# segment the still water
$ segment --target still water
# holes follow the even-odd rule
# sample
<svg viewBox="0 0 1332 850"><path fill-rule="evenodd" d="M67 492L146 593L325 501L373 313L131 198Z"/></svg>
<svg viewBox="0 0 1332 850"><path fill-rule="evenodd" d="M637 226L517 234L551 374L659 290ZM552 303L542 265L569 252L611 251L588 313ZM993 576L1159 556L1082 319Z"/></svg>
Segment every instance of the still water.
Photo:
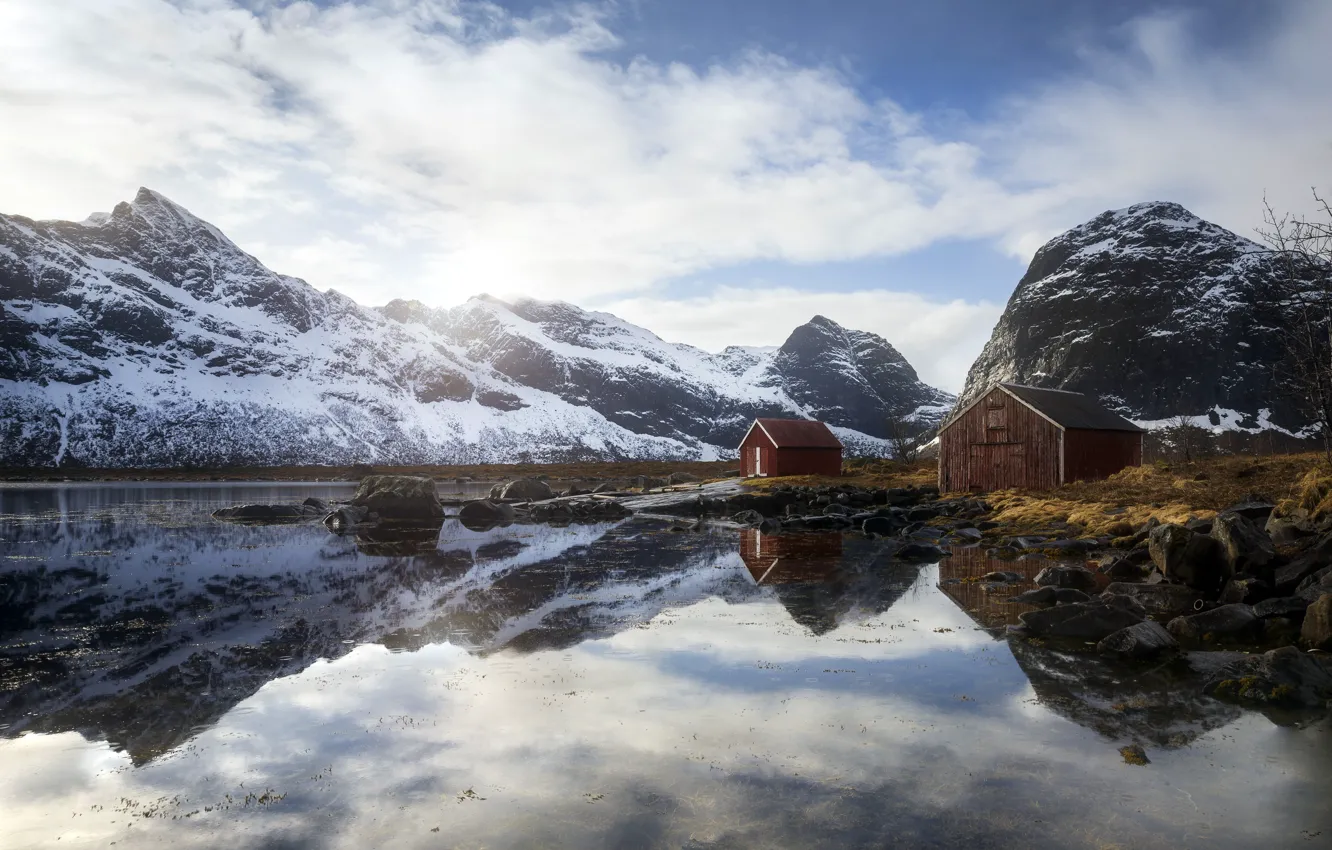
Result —
<svg viewBox="0 0 1332 850"><path fill-rule="evenodd" d="M208 514L221 504L347 496L346 485L112 485L0 487L0 847L456 848L1049 847L1332 847L1332 730L1322 718L1291 727L1204 697L1188 660L1128 669L1007 639L994 627L1016 613L959 576L987 568L967 557L921 567L885 560L871 541L848 536L766 537L725 528L683 533L646 519L562 528L519 525L473 532L450 520L437 532L359 538L332 536L319 524L255 527L217 523ZM1151 764L1126 764L1119 747L1143 745Z"/></svg>

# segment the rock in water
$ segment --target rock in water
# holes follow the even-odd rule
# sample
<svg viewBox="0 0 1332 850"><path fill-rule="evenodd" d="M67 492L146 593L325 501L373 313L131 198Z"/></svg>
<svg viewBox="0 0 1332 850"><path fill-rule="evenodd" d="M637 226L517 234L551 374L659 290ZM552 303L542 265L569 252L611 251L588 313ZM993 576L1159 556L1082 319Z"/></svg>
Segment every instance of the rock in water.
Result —
<svg viewBox="0 0 1332 850"><path fill-rule="evenodd" d="M1124 583L1116 582L1108 586L1103 596L1119 595L1133 598L1147 610L1151 615L1168 619L1194 611L1196 603L1203 599L1197 591L1180 585Z"/></svg>
<svg viewBox="0 0 1332 850"><path fill-rule="evenodd" d="M1325 594L1307 607L1300 635L1301 642L1306 648L1332 651L1332 594Z"/></svg>
<svg viewBox="0 0 1332 850"><path fill-rule="evenodd" d="M1036 575L1034 582L1039 586L1052 586L1061 588L1086 589L1094 586L1095 580L1093 573L1085 568L1073 566L1051 566L1043 569Z"/></svg>
<svg viewBox="0 0 1332 850"><path fill-rule="evenodd" d="M1112 597L1065 605L1021 614L1020 619L1031 633L1041 636L1062 637L1098 641L1120 630L1141 622L1145 619L1145 612L1140 605L1126 597Z"/></svg>
<svg viewBox="0 0 1332 850"><path fill-rule="evenodd" d="M368 520L370 512L367 508L361 506L345 505L334 510L325 518L324 523L330 531L340 534Z"/></svg>
<svg viewBox="0 0 1332 850"><path fill-rule="evenodd" d="M292 522L315 517L320 512L297 505L248 504L217 509L211 514L214 518L238 522L259 524Z"/></svg>
<svg viewBox="0 0 1332 850"><path fill-rule="evenodd" d="M1208 593L1218 593L1233 573L1220 543L1209 535L1197 533L1179 524L1170 523L1154 527L1149 536L1149 551L1153 561L1166 578Z"/></svg>
<svg viewBox="0 0 1332 850"><path fill-rule="evenodd" d="M949 557L951 553L934 544L919 542L912 542L906 544L896 551L895 557L901 560L916 561L938 561L945 557Z"/></svg>
<svg viewBox="0 0 1332 850"><path fill-rule="evenodd" d="M515 512L512 506L506 504L493 502L488 499L469 501L463 504L459 511L459 518L465 526L474 530L489 527L498 524L512 522L515 518Z"/></svg>
<svg viewBox="0 0 1332 850"><path fill-rule="evenodd" d="M503 486L498 497L507 501L539 501L554 498L554 492L546 482L534 479L520 479L508 483Z"/></svg>
<svg viewBox="0 0 1332 850"><path fill-rule="evenodd" d="M1256 616L1263 619L1275 617L1284 617L1296 619L1302 619L1311 602L1301 597L1279 597L1264 600L1254 605L1253 609Z"/></svg>
<svg viewBox="0 0 1332 850"><path fill-rule="evenodd" d="M1332 693L1332 673L1310 655L1288 645L1257 656L1246 658L1226 666L1211 677L1204 686L1204 692L1219 699L1292 708L1323 708Z"/></svg>
<svg viewBox="0 0 1332 850"><path fill-rule="evenodd" d="M1230 604L1197 614L1177 617L1167 624L1168 631L1178 639L1198 643L1241 643L1256 640L1262 632L1262 620L1255 615L1251 606L1240 604Z"/></svg>
<svg viewBox="0 0 1332 850"><path fill-rule="evenodd" d="M1221 544L1224 558L1234 575L1250 575L1270 579L1277 554L1270 538L1254 521L1238 513L1221 513L1215 519L1210 535Z"/></svg>
<svg viewBox="0 0 1332 850"><path fill-rule="evenodd" d="M1122 658L1141 659L1154 657L1163 653L1178 650L1178 644L1174 637L1158 622L1151 620L1145 620L1134 625L1127 627L1104 638L1097 644L1098 651L1104 654Z"/></svg>
<svg viewBox="0 0 1332 850"><path fill-rule="evenodd" d="M386 521L431 520L443 518L444 513L437 494L436 484L432 478L400 475L373 475L362 479L351 502L352 506L363 507Z"/></svg>

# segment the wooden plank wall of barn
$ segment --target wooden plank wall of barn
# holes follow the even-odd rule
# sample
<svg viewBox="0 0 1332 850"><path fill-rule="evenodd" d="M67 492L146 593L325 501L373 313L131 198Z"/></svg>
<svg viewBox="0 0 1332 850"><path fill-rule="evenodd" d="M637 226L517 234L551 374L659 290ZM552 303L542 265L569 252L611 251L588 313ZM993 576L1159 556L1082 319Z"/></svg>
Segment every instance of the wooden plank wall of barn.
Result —
<svg viewBox="0 0 1332 850"><path fill-rule="evenodd" d="M842 451L838 449L818 448L781 448L772 453L773 461L771 475L813 475L836 476L841 474Z"/></svg>
<svg viewBox="0 0 1332 850"><path fill-rule="evenodd" d="M978 487L984 491L1012 488L1050 489L1059 485L1059 450L1060 432L1058 428L1010 395L996 387L940 435L939 486L942 491L962 491ZM1021 456L1006 458L997 469L992 469L984 458L973 458L973 446L1005 444L1021 444ZM988 428L992 403L998 404L1003 413L1005 428L1001 430ZM1005 451L997 449L979 451Z"/></svg>
<svg viewBox="0 0 1332 850"><path fill-rule="evenodd" d="M1066 429L1065 434L1065 482L1080 480L1104 478L1129 466L1141 465L1142 459L1142 435L1136 432L1080 429Z"/></svg>

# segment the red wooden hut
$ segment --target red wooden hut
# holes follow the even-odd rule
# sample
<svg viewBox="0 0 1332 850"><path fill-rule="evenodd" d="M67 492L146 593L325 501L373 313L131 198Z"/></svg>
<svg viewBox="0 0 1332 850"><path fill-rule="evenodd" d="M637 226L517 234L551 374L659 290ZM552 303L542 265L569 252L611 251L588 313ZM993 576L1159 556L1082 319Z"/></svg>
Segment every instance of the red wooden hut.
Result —
<svg viewBox="0 0 1332 850"><path fill-rule="evenodd" d="M741 473L744 477L759 476L814 475L840 476L843 446L824 423L812 420L769 419L761 418L755 420L739 446Z"/></svg>
<svg viewBox="0 0 1332 850"><path fill-rule="evenodd" d="M1093 398L1079 393L1000 382L949 418L939 431L939 487L941 491L994 490L1011 488L1050 489L1071 481L1100 479L1141 462L1143 429L1101 405Z"/></svg>

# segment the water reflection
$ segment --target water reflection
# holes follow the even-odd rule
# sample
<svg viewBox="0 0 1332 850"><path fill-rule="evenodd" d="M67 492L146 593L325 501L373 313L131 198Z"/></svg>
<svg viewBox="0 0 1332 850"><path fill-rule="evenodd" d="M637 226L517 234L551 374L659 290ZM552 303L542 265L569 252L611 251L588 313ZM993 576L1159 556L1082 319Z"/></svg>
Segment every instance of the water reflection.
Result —
<svg viewBox="0 0 1332 850"><path fill-rule="evenodd" d="M213 497L201 489L185 500L104 495L0 522L0 846L190 846L791 847L832 846L1157 847L1287 845L1330 825L1325 808L1327 729L1288 730L1200 696L1187 669L1127 670L1000 639L977 626L993 609L968 610L940 579L969 575L965 560L921 568L888 560L876 540L822 534L774 536L726 528L674 535L665 524L635 520L560 528L519 525L474 532L453 521L427 533L336 537L319 526L247 527L212 522L206 515L219 502L281 500L259 492ZM1125 766L1115 748L1133 740L1150 747L1151 766Z"/></svg>

